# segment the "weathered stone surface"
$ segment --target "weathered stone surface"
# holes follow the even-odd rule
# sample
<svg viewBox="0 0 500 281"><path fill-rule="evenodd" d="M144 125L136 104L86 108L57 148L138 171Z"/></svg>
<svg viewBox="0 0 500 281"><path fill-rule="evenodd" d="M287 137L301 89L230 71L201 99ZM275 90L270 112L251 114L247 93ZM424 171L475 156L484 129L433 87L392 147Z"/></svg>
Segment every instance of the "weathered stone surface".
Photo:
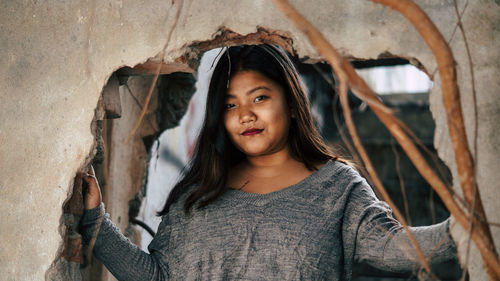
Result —
<svg viewBox="0 0 500 281"><path fill-rule="evenodd" d="M0 274L4 280L43 280L46 271L61 251L62 237L61 225L62 205L70 190L75 173L85 162L94 142L90 127L99 95L109 76L121 66L133 66L159 54L165 44L168 31L172 28L177 7L182 1L107 1L1 1L0 6L0 137ZM375 58L385 52L410 58L417 58L431 74L436 67L432 55L418 35L403 17L368 1L324 0L311 1L292 1L325 35L344 54L359 58ZM479 113L478 182L490 221L500 222L498 194L500 175L497 170L500 165L500 138L498 138L500 107L498 96L500 69L500 8L497 0L469 1L463 18L474 60ZM276 10L271 1L255 0L231 1L230 0L184 1L179 21L165 55L166 62L173 61L182 55L191 43L210 40L222 26L241 34L254 33L258 26L289 35L298 54L313 60L319 59L317 53L303 36ZM472 144L473 120L470 81L463 41L459 33L455 33L451 43L457 63L467 128ZM436 122L436 143L441 156L457 177L442 107L438 76L436 83L430 98L431 106ZM455 28L456 18L452 1L417 0L447 38L451 38ZM473 280L486 280L478 256L474 254L469 263ZM500 228L493 228L493 235L498 243L500 239ZM458 5L463 8L465 1L461 0Z"/></svg>
<svg viewBox="0 0 500 281"><path fill-rule="evenodd" d="M109 79L106 85L103 89L102 94L103 104L105 111L105 119L112 119L121 117L121 106L119 90L119 80L114 73Z"/></svg>

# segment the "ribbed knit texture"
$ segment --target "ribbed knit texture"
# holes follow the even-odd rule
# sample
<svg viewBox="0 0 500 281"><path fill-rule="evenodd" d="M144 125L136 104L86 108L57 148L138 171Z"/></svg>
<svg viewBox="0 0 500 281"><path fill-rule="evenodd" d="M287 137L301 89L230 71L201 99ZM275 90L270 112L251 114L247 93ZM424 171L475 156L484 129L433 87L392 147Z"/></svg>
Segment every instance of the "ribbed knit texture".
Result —
<svg viewBox="0 0 500 281"><path fill-rule="evenodd" d="M193 209L190 215L183 213L183 205L186 195L171 207L169 214L163 217L156 236L148 247L151 254L145 253L126 239L105 215L95 246L94 253L119 280L350 280L353 262L362 261L385 270L399 272L417 270L420 265L404 230L392 216L387 204L378 200L364 179L350 167L335 161L330 161L299 183L268 194L254 194L230 189L214 203L200 210ZM456 258L456 247L448 233L448 220L436 225L411 228L426 256L432 256L431 263L442 263ZM104 214L104 209L102 205L86 212L82 221L82 231L84 242L89 242L96 219Z"/></svg>

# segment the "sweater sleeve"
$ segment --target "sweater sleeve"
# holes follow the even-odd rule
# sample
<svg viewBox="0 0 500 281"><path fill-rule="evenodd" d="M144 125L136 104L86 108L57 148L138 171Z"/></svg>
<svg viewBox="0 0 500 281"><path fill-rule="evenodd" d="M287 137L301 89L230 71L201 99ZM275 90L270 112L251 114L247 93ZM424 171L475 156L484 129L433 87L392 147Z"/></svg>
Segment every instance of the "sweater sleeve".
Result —
<svg viewBox="0 0 500 281"><path fill-rule="evenodd" d="M156 255L146 253L133 243L120 232L119 228L114 225L109 218L109 215L104 213L104 205L102 204L95 208L87 211L83 215L80 226L80 230L82 234L83 243L88 245L94 233L98 221L102 218L102 222L97 236L93 253L119 281L135 280L164 280Z"/></svg>
<svg viewBox="0 0 500 281"><path fill-rule="evenodd" d="M352 230L356 230L354 258L356 262L365 262L375 267L383 270L402 273L416 270L421 267L415 249L411 243L406 232L400 223L393 218L391 209L386 203L377 199L370 186L363 180L355 184L350 195L346 208L347 218ZM410 230L414 235L424 254L431 265L437 265L456 260L457 256L456 246L449 233L449 218L440 224L418 227L410 227Z"/></svg>

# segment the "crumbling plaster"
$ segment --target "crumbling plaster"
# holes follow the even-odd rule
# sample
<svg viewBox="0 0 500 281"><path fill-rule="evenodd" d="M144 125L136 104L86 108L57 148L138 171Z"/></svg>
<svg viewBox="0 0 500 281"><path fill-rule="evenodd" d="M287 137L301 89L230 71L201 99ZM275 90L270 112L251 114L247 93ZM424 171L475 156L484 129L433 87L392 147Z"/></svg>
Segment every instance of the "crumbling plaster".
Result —
<svg viewBox="0 0 500 281"><path fill-rule="evenodd" d="M182 1L88 1L0 1L0 76L0 275L5 280L43 280L45 273L58 254L62 241L60 227L63 201L67 198L75 173L82 167L93 146L90 125L102 87L113 71L124 65L133 66L159 54L163 48L168 32L174 24L175 11ZM360 58L375 58L384 52L418 59L431 74L436 66L431 53L415 31L401 15L367 1L329 0L307 1L290 1L323 32L334 46L347 55ZM500 6L496 0L469 1L464 21L475 65L479 115L479 145L478 181L489 219L496 222L500 221L498 194L500 157L498 131L500 116L500 103L498 98L500 63ZM293 47L301 57L319 59L315 50L275 7L270 0L197 0L186 0L183 5L178 24L166 49L166 62L171 61L183 54L190 42L210 40L220 27L226 27L240 34L254 33L258 25L291 36ZM457 63L467 129L471 137L473 120L470 84L466 56L461 37L457 31L451 43ZM435 140L440 155L456 175L440 95L439 78L429 100L437 124ZM457 23L452 1L417 0L418 4L427 12L446 38L450 38ZM471 258L473 280L485 280L478 257ZM500 230L493 227L493 234L498 244L500 237ZM465 1L461 0L458 5L463 8Z"/></svg>

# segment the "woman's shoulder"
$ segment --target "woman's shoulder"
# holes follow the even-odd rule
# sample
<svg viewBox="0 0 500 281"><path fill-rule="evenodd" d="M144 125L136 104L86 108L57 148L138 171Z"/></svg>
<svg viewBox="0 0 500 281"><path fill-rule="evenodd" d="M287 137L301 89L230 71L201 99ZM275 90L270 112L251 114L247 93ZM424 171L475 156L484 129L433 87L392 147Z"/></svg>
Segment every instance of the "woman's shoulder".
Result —
<svg viewBox="0 0 500 281"><path fill-rule="evenodd" d="M353 191L358 192L355 190L368 188L371 189L366 181L359 173L354 166L344 161L336 159L332 159L319 167L319 169L312 174L310 179L305 182L308 186L307 189L311 192L325 197L338 198L347 196L348 198Z"/></svg>
<svg viewBox="0 0 500 281"><path fill-rule="evenodd" d="M363 189L368 186L364 180L359 174L354 167L345 162L332 159L317 168L320 168L312 174L301 183L300 187L295 190L293 199L302 202L307 203L319 213L325 214L342 213L345 208L353 196L358 198L359 188Z"/></svg>
<svg viewBox="0 0 500 281"><path fill-rule="evenodd" d="M362 178L359 173L356 169L354 165L349 162L342 159L329 159L326 163L320 164L316 166L317 170L314 174L317 177L322 179L326 181L334 181L338 180L342 181L357 180L361 180Z"/></svg>

